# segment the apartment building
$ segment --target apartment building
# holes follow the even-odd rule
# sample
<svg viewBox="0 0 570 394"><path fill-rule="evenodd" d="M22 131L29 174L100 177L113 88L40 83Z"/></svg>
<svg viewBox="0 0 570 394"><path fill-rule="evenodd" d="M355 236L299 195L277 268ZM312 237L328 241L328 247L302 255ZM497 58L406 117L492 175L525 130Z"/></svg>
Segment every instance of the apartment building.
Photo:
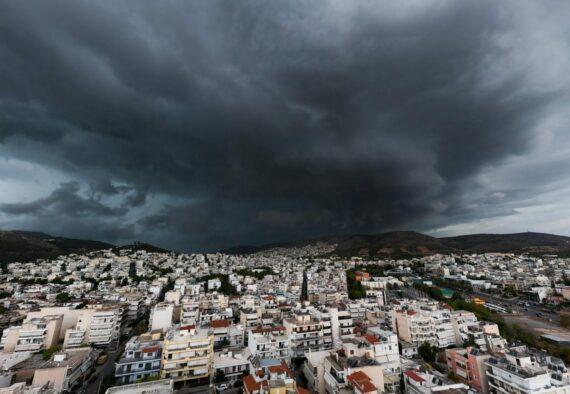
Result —
<svg viewBox="0 0 570 394"><path fill-rule="evenodd" d="M247 348L242 352L237 353L229 351L215 353L213 361L213 378L223 377L223 382L219 383L232 383L241 380L245 374L249 374L252 369L250 361L248 360L249 350Z"/></svg>
<svg viewBox="0 0 570 394"><path fill-rule="evenodd" d="M154 394L172 394L174 391L174 385L172 380L168 379L146 382L110 387L104 394L139 394L143 393Z"/></svg>
<svg viewBox="0 0 570 394"><path fill-rule="evenodd" d="M404 341L418 345L427 342L440 348L445 348L456 344L456 336L453 324L451 318L451 313L447 310L437 309L426 310L422 309L416 310L397 310L393 311L392 321L399 338Z"/></svg>
<svg viewBox="0 0 570 394"><path fill-rule="evenodd" d="M309 394L303 389L298 387L291 371L283 361L280 365L272 365L267 368L259 370L256 374L248 375L243 378L243 390L245 394Z"/></svg>
<svg viewBox="0 0 570 394"><path fill-rule="evenodd" d="M267 359L289 359L291 355L290 340L288 335L284 326L275 326L273 327L263 328L261 327L248 330L248 348L253 358L258 360Z"/></svg>
<svg viewBox="0 0 570 394"><path fill-rule="evenodd" d="M295 312L291 318L283 319L283 324L289 337L292 356L299 357L304 356L306 352L333 349L332 334L330 327L330 320L316 320L307 310L300 310Z"/></svg>
<svg viewBox="0 0 570 394"><path fill-rule="evenodd" d="M159 303L152 308L149 319L149 331L155 331L159 330L164 333L172 326L173 319L174 305L170 303Z"/></svg>
<svg viewBox="0 0 570 394"><path fill-rule="evenodd" d="M431 316L419 313L413 310L395 310L393 313L392 319L394 330L397 334L400 340L410 343L417 344L421 344L425 342L429 342L433 345L437 345L437 339L435 335L435 327Z"/></svg>
<svg viewBox="0 0 570 394"><path fill-rule="evenodd" d="M167 379L173 379L175 383L185 383L189 382L198 383L208 382L212 371L214 336L210 329L200 328L192 325L188 326L172 327L165 335L163 347L161 377Z"/></svg>
<svg viewBox="0 0 570 394"><path fill-rule="evenodd" d="M446 358L449 371L459 378L463 383L467 384L476 390L481 393L487 394L489 391L486 373L485 363L491 356L491 355L479 349L471 347L466 348L448 349L446 351Z"/></svg>
<svg viewBox="0 0 570 394"><path fill-rule="evenodd" d="M336 307L332 307L327 309L330 315L331 326L333 343L336 348L340 347L343 340L355 337L354 328L355 328L354 323L352 316L348 310L340 310Z"/></svg>
<svg viewBox="0 0 570 394"><path fill-rule="evenodd" d="M537 392L551 394L568 394L570 391L570 376L567 369L561 360L548 356L541 357L531 354L525 349L510 349L500 358L491 357L486 362L486 372L490 393L509 393L528 394Z"/></svg>
<svg viewBox="0 0 570 394"><path fill-rule="evenodd" d="M375 360L379 363L382 368L384 379L384 384L386 392L394 392L398 391L400 382L401 366L398 337L395 333L375 327L369 327L367 333L363 338L372 346Z"/></svg>
<svg viewBox="0 0 570 394"><path fill-rule="evenodd" d="M200 317L200 305L199 301L185 297L182 301L180 311L180 325L195 325L199 323Z"/></svg>
<svg viewBox="0 0 570 394"><path fill-rule="evenodd" d="M78 318L77 326L73 335L77 338L81 336L78 331L84 331L84 341L96 347L105 347L110 345L119 339L123 322L123 315L125 311L122 307L116 306L98 306L91 309L84 309ZM69 345L72 341L66 338ZM78 342L75 338L73 342Z"/></svg>
<svg viewBox="0 0 570 394"><path fill-rule="evenodd" d="M438 309L429 311L434 325L437 344L436 345L441 349L456 345L455 331L453 325L450 311L446 309Z"/></svg>
<svg viewBox="0 0 570 394"><path fill-rule="evenodd" d="M444 376L435 372L421 371L415 369L411 369L404 372L403 380L406 394L418 394L449 393L464 393L466 394L471 392L469 386L463 383L455 383L450 381Z"/></svg>
<svg viewBox="0 0 570 394"><path fill-rule="evenodd" d="M306 360L303 366L303 373L307 381L307 386L312 393L325 393L324 368L324 361L326 357L330 356L331 352L327 350L325 351L319 351L306 354Z"/></svg>
<svg viewBox="0 0 570 394"><path fill-rule="evenodd" d="M127 343L122 357L116 362L115 369L115 376L119 384L127 384L134 383L138 380L146 378L159 376L162 351L162 344L160 331L157 331L132 337Z"/></svg>
<svg viewBox="0 0 570 394"><path fill-rule="evenodd" d="M382 368L374 359L367 356L348 356L342 352L335 352L325 358L324 363L324 376L325 392L332 394L346 393L354 390L355 384L355 380L361 381L361 386L364 380L360 373L365 374L370 381L370 385L374 386L375 392L384 391L384 384ZM356 388L362 392L370 392L371 386Z"/></svg>
<svg viewBox="0 0 570 394"><path fill-rule="evenodd" d="M5 353L20 352L36 352L57 345L59 340L59 333L63 318L62 315L50 315L43 317L30 319L26 321L20 326L13 326L5 329L2 334L0 345Z"/></svg>
<svg viewBox="0 0 570 394"><path fill-rule="evenodd" d="M50 360L45 363L35 370L32 383L33 386L44 386L47 382L51 384L56 392L74 392L79 386L93 366L95 357L91 348L85 348L81 349L75 349L63 352L55 353Z"/></svg>
<svg viewBox="0 0 570 394"><path fill-rule="evenodd" d="M261 325L261 320L262 312L260 307L256 307L254 308L243 308L240 312L240 323L246 330L252 328L256 327Z"/></svg>

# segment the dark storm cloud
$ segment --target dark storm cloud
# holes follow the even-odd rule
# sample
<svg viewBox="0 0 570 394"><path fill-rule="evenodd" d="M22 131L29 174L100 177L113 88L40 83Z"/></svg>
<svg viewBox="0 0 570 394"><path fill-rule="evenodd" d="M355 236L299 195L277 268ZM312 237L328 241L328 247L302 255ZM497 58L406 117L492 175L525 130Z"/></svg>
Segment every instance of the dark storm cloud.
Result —
<svg viewBox="0 0 570 394"><path fill-rule="evenodd" d="M49 196L29 203L1 205L4 214L42 216L47 211L79 216L104 216L122 218L135 207L146 207L119 239L135 236L183 249L214 248L239 243L269 242L325 234L372 231L412 227L426 229L439 223L512 213L512 207L476 210L487 203L469 201L469 181L482 169L529 150L537 122L561 93L529 87L527 69L497 67L515 51L503 39L521 27L509 16L517 2L404 2L399 6L370 2L214 2L33 2L5 2L0 21L0 141L14 157L43 164L90 186L91 197L78 196L79 184L64 184ZM102 195L119 199L118 205L110 206L101 202Z"/></svg>
<svg viewBox="0 0 570 394"><path fill-rule="evenodd" d="M104 204L97 199L92 197L83 197L79 194L80 190L80 185L76 182L68 182L61 185L48 196L26 203L12 203L0 205L0 211L8 214L48 216L54 218L62 216L79 217L121 216L127 213L126 208L113 208Z"/></svg>

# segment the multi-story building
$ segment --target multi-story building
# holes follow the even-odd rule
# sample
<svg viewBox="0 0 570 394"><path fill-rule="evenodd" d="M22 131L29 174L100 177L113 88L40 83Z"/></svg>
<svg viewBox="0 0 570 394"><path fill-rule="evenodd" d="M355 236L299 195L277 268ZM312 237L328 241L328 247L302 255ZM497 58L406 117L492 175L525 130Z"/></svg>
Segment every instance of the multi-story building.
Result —
<svg viewBox="0 0 570 394"><path fill-rule="evenodd" d="M150 331L154 331L159 330L164 333L172 326L173 313L174 309L174 305L170 303L161 303L154 306L151 311L149 319L149 327Z"/></svg>
<svg viewBox="0 0 570 394"><path fill-rule="evenodd" d="M194 326L184 326L178 327L174 326L165 335L163 347L161 378L173 379L175 383L198 382L209 382L212 371L214 336L210 329L202 328L197 328Z"/></svg>
<svg viewBox="0 0 570 394"><path fill-rule="evenodd" d="M161 336L159 332L155 332L132 337L127 343L122 357L116 362L115 371L115 376L119 384L129 384L145 378L158 376L160 373L160 367L162 351L162 343L160 339Z"/></svg>
<svg viewBox="0 0 570 394"><path fill-rule="evenodd" d="M435 329L436 345L440 348L446 348L450 346L455 346L456 342L455 333L451 317L451 312L446 309L437 309L429 311L430 316L433 320L433 324Z"/></svg>
<svg viewBox="0 0 570 394"><path fill-rule="evenodd" d="M248 330L248 347L253 358L257 360L274 358L272 359L288 359L291 355L289 336L287 335L285 327L281 326L273 326L275 327L263 328L260 327Z"/></svg>
<svg viewBox="0 0 570 394"><path fill-rule="evenodd" d="M525 349L510 349L500 358L491 357L486 362L486 372L490 393L509 393L528 394L533 393L562 394L566 394L570 392L570 376L567 369L561 360L546 356L543 357L531 354Z"/></svg>
<svg viewBox="0 0 570 394"><path fill-rule="evenodd" d="M182 301L180 311L180 325L195 325L199 323L200 317L200 303L196 300L185 297Z"/></svg>
<svg viewBox="0 0 570 394"><path fill-rule="evenodd" d="M261 325L261 318L262 314L260 308L256 307L257 308L245 308L240 311L240 322L246 330Z"/></svg>
<svg viewBox="0 0 570 394"><path fill-rule="evenodd" d="M228 383L232 384L237 381L242 379L245 374L249 374L252 369L250 361L248 360L249 350L245 348L245 351L240 353L228 352L221 352L215 353L213 363L213 378L215 383Z"/></svg>
<svg viewBox="0 0 570 394"><path fill-rule="evenodd" d="M283 320L283 324L289 337L293 357L294 356L303 356L305 352L332 349L333 345L332 340L332 333L329 333L330 329L330 320L317 320L306 311L296 311L291 318L287 318Z"/></svg>
<svg viewBox="0 0 570 394"><path fill-rule="evenodd" d="M470 387L463 383L455 383L450 381L444 376L435 372L432 373L427 371L423 372L412 369L403 372L403 380L406 394L423 394L446 393L470 393Z"/></svg>
<svg viewBox="0 0 570 394"><path fill-rule="evenodd" d="M380 391L384 391L384 385L382 368L375 360L368 355L356 356L358 355L351 356L346 353L347 348L344 352L335 352L328 356L324 360L324 381L326 393L335 394L350 392L351 388L354 392L354 380L364 381L359 374L354 376L355 373L364 373L370 380L370 384L375 387L376 392ZM365 392L369 392L368 389L362 388ZM371 388L368 384L366 387Z"/></svg>
<svg viewBox="0 0 570 394"><path fill-rule="evenodd" d="M64 352L55 353L50 360L45 363L35 370L32 383L33 386L42 386L49 382L53 387L56 392L76 392L82 382L93 366L94 362L94 352L89 348L68 350Z"/></svg>
<svg viewBox="0 0 570 394"><path fill-rule="evenodd" d="M38 318L33 318L26 321L20 326L13 326L4 330L0 341L0 345L5 353L20 352L36 352L40 350L49 348L56 345L59 340L59 333L62 322L62 315L54 315Z"/></svg>
<svg viewBox="0 0 570 394"><path fill-rule="evenodd" d="M459 379L479 392L486 394L489 392L486 374L485 371L485 362L491 357L488 353L473 347L466 348L446 349L446 358L449 371L453 373Z"/></svg>
<svg viewBox="0 0 570 394"><path fill-rule="evenodd" d="M437 339L435 335L435 328L431 316L422 314L412 310L395 310L393 313L392 323L393 321L394 330L397 334L400 340L410 343L417 344L421 344L425 342L429 342L433 345L437 345Z"/></svg>
<svg viewBox="0 0 570 394"><path fill-rule="evenodd" d="M364 335L364 339L372 346L375 360L381 365L384 376L384 385L387 392L394 392L398 391L400 382L401 366L399 350L399 344L397 335L391 331L383 330L378 327L369 327L368 334Z"/></svg>
<svg viewBox="0 0 570 394"><path fill-rule="evenodd" d="M420 344L427 342L440 348L445 348L456 344L456 337L453 324L451 318L451 314L448 310L438 309L419 309L415 310L394 310L392 320L395 331L400 339L409 343Z"/></svg>
<svg viewBox="0 0 570 394"><path fill-rule="evenodd" d="M312 393L325 393L324 370L324 361L326 357L330 356L330 351L326 350L327 351L319 351L306 354L306 360L303 366L303 373L307 381L307 386Z"/></svg>
<svg viewBox="0 0 570 394"><path fill-rule="evenodd" d="M273 365L259 371L253 375L246 375L243 379L243 390L245 394L305 394L307 390L298 387L291 371L283 361L281 365Z"/></svg>
<svg viewBox="0 0 570 394"><path fill-rule="evenodd" d="M139 394L143 393L162 394L172 394L174 391L174 385L172 380L168 379L161 380L118 386L110 387L104 394Z"/></svg>
<svg viewBox="0 0 570 394"><path fill-rule="evenodd" d="M110 345L119 339L121 333L121 329L123 321L123 315L125 311L122 307L114 306L82 310L78 320L76 330L85 332L85 341L94 346L99 347L105 347ZM74 333L79 336L78 332Z"/></svg>

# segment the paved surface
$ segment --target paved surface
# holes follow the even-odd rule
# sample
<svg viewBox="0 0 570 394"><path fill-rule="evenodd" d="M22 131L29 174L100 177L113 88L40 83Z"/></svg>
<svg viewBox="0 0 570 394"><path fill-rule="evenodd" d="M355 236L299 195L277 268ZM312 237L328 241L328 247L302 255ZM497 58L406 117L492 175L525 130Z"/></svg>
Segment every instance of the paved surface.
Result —
<svg viewBox="0 0 570 394"><path fill-rule="evenodd" d="M91 383L87 383L83 393L88 394L97 394L99 390L101 383L105 376L110 375L114 375L115 367L115 362L119 356L119 352L115 351L107 351L108 357L106 363L101 366L97 366L95 372L92 374L97 376L97 379Z"/></svg>
<svg viewBox="0 0 570 394"><path fill-rule="evenodd" d="M517 313L517 315L531 319L543 321L552 328L560 327L559 324L559 315L546 309L542 306L531 305L527 307L518 305L521 300L517 297L509 299L491 295L474 290L473 294L478 297L483 299L488 302L511 309ZM512 315L503 315L503 317L512 317Z"/></svg>

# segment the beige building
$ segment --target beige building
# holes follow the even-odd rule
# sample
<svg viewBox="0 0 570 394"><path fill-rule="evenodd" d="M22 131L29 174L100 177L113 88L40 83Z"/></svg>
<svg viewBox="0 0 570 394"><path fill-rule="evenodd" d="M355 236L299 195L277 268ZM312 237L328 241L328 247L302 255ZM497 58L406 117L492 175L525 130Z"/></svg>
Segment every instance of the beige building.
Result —
<svg viewBox="0 0 570 394"><path fill-rule="evenodd" d="M163 347L161 378L166 379L173 379L175 383L180 382L186 383L190 381L199 382L209 382L212 367L214 350L214 336L211 330L203 328L197 328L193 325L188 326L173 327L165 335Z"/></svg>
<svg viewBox="0 0 570 394"><path fill-rule="evenodd" d="M52 347L58 344L59 338L59 333L62 322L62 315L53 315L40 318L29 319L20 326L13 326L4 330L0 341L0 345L5 353L20 352L35 352Z"/></svg>
<svg viewBox="0 0 570 394"><path fill-rule="evenodd" d="M52 358L35 371L32 383L33 386L42 386L49 382L57 392L74 392L79 386L93 365L94 360L93 351L89 348L82 348L54 354Z"/></svg>

